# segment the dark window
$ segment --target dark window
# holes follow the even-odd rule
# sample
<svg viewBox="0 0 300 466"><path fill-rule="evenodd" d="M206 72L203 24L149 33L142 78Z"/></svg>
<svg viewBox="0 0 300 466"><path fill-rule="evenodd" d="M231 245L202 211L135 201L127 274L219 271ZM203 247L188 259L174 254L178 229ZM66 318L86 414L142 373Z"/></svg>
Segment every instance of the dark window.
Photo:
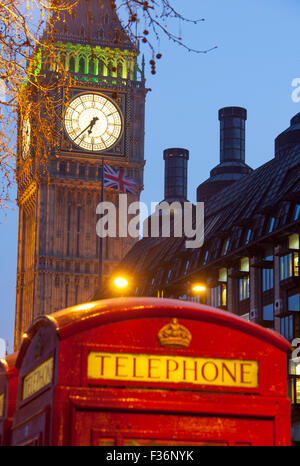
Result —
<svg viewBox="0 0 300 466"><path fill-rule="evenodd" d="M123 76L123 67L122 63L118 63L117 70L117 76L120 78L124 77Z"/></svg>
<svg viewBox="0 0 300 466"><path fill-rule="evenodd" d="M262 269L262 287L263 291L265 291L273 288L274 284L274 273L273 269Z"/></svg>
<svg viewBox="0 0 300 466"><path fill-rule="evenodd" d="M79 177L85 177L85 166L81 165L79 167Z"/></svg>
<svg viewBox="0 0 300 466"><path fill-rule="evenodd" d="M96 60L93 59L89 60L89 74L96 74L95 72L96 66L95 61Z"/></svg>
<svg viewBox="0 0 300 466"><path fill-rule="evenodd" d="M205 253L203 263L204 266L207 262L208 256L209 255L209 251L207 250Z"/></svg>
<svg viewBox="0 0 300 466"><path fill-rule="evenodd" d="M76 253L77 257L79 257L79 253L80 239L80 220L81 208L79 205L77 208L77 235L76 241L77 239Z"/></svg>
<svg viewBox="0 0 300 466"><path fill-rule="evenodd" d="M98 64L98 75L102 76L103 74L104 65L102 61L99 61Z"/></svg>
<svg viewBox="0 0 300 466"><path fill-rule="evenodd" d="M274 307L272 302L271 304L270 304L263 306L263 320L269 321L273 321L274 319Z"/></svg>
<svg viewBox="0 0 300 466"><path fill-rule="evenodd" d="M60 173L63 175L67 174L66 173L66 165L65 163L61 163L60 166Z"/></svg>
<svg viewBox="0 0 300 466"><path fill-rule="evenodd" d="M95 178L96 174L96 167L92 166L90 167L89 168L89 178Z"/></svg>
<svg viewBox="0 0 300 466"><path fill-rule="evenodd" d="M275 223L275 217L271 217L269 223L268 227L268 231L269 233L273 232L274 227Z"/></svg>
<svg viewBox="0 0 300 466"><path fill-rule="evenodd" d="M185 269L185 273L184 271L185 275L188 271L190 266L190 262L188 259L186 262Z"/></svg>
<svg viewBox="0 0 300 466"><path fill-rule="evenodd" d="M69 61L69 69L71 72L75 72L75 58L72 56Z"/></svg>
<svg viewBox="0 0 300 466"><path fill-rule="evenodd" d="M294 311L299 312L300 310L300 293L299 293L288 297L288 311Z"/></svg>
<svg viewBox="0 0 300 466"><path fill-rule="evenodd" d="M80 58L79 63L79 72L83 74L85 73L85 60L82 56L82 58Z"/></svg>
<svg viewBox="0 0 300 466"><path fill-rule="evenodd" d="M230 239L228 238L224 241L223 245L221 255L226 255L229 247L230 241Z"/></svg>
<svg viewBox="0 0 300 466"><path fill-rule="evenodd" d="M252 231L253 230L249 229L246 231L245 238L245 244L248 244L250 241L252 233Z"/></svg>
<svg viewBox="0 0 300 466"><path fill-rule="evenodd" d="M110 64L109 62L107 68L108 70L108 76L112 76L112 71L113 65L110 61Z"/></svg>
<svg viewBox="0 0 300 466"><path fill-rule="evenodd" d="M274 257L273 256L273 250L272 248L265 250L265 257L264 255L263 260L268 261L273 261Z"/></svg>
<svg viewBox="0 0 300 466"><path fill-rule="evenodd" d="M285 337L288 340L292 340L294 335L294 330L293 315L287 315L289 316L282 317L280 320L280 331L281 335Z"/></svg>
<svg viewBox="0 0 300 466"><path fill-rule="evenodd" d="M167 283L170 279L172 274L172 270L171 268L168 272L167 279Z"/></svg>

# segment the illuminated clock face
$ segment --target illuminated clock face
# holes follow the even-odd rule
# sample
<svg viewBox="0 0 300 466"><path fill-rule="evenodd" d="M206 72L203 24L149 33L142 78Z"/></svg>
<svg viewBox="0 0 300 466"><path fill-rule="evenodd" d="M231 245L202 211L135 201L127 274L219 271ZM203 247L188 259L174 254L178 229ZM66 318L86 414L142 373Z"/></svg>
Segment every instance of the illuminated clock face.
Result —
<svg viewBox="0 0 300 466"><path fill-rule="evenodd" d="M28 116L24 119L22 129L22 156L25 161L29 156L30 154L31 130L31 128L29 116Z"/></svg>
<svg viewBox="0 0 300 466"><path fill-rule="evenodd" d="M86 93L78 96L69 103L66 110L64 120L65 128L68 135L74 144L83 149L94 152L104 151L115 145L122 133L122 119L120 111L114 103L106 97L100 94L94 93Z"/></svg>

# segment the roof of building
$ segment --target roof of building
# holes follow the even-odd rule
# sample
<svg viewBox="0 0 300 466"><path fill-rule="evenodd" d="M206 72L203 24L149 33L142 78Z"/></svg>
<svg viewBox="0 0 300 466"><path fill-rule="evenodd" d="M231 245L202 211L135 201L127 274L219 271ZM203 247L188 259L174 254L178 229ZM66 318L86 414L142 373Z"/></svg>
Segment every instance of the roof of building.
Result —
<svg viewBox="0 0 300 466"><path fill-rule="evenodd" d="M249 244L254 243L268 235L264 225L266 218L272 214L275 218L274 228L272 232L279 231L286 223L288 201L299 199L300 187L300 143L283 151L278 155L249 174L240 179L210 198L205 204L205 215L204 246L200 250L205 250L208 243L212 245L211 252L205 266L220 258L220 245L228 235L231 243L227 253L235 251L239 248L239 241L241 233L241 228L247 228L252 230L252 236ZM126 269L135 275L146 276L153 275L158 268L183 256L195 256L196 250L186 249L185 244L186 238L143 238L128 253L120 265L120 269ZM203 253L199 251L198 256Z"/></svg>

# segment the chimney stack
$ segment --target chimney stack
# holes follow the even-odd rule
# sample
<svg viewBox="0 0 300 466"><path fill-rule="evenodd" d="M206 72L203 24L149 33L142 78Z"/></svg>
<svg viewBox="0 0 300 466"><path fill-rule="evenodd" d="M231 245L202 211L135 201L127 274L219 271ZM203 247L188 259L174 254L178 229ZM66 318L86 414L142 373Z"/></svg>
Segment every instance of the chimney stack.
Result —
<svg viewBox="0 0 300 466"><path fill-rule="evenodd" d="M251 173L252 169L245 163L245 122L247 118L247 110L240 107L226 107L219 110L220 132L220 163L210 171L210 177L198 186L197 191L197 202L206 202L213 196L244 176Z"/></svg>
<svg viewBox="0 0 300 466"><path fill-rule="evenodd" d="M240 107L227 107L219 110L220 132L220 162L237 161L245 162L245 122L247 119L247 110Z"/></svg>
<svg viewBox="0 0 300 466"><path fill-rule="evenodd" d="M187 201L187 169L189 157L189 151L185 149L179 148L170 148L165 150L164 149L165 171L164 200L170 202L176 201L183 202Z"/></svg>

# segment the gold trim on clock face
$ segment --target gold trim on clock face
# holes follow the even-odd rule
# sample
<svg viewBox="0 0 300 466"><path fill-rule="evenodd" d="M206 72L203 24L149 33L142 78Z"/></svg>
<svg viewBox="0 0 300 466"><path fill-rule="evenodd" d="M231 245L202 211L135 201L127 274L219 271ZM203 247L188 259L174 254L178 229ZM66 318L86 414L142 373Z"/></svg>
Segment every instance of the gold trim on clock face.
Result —
<svg viewBox="0 0 300 466"><path fill-rule="evenodd" d="M66 131L69 137L76 146L83 149L94 152L104 151L115 145L122 133L123 126L121 112L115 104L105 96L97 93L87 93L79 95L68 104L65 114L64 121Z"/></svg>

